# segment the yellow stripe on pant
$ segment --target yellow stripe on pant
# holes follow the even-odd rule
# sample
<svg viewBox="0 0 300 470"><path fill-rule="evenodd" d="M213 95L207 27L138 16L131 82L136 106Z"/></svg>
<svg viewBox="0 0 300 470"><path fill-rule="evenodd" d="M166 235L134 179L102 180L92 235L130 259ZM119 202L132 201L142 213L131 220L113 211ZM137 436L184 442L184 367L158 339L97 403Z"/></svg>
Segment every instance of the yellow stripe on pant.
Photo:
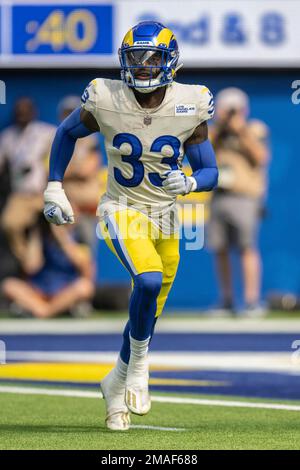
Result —
<svg viewBox="0 0 300 470"><path fill-rule="evenodd" d="M144 214L134 209L125 209L109 215L104 219L100 221L100 226L102 235L108 246L132 276L147 272L162 272L163 276L162 287L157 300L157 306L156 317L161 314L176 275L179 261L179 239L178 234L173 234L167 235L160 231L158 227Z"/></svg>

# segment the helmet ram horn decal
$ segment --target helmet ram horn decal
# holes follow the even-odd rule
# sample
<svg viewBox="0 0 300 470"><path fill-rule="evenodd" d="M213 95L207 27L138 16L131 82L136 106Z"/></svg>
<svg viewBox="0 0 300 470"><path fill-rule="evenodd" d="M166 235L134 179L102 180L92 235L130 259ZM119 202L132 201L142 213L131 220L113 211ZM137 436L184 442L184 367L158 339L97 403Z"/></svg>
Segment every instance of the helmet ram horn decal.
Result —
<svg viewBox="0 0 300 470"><path fill-rule="evenodd" d="M148 93L153 91L158 88L171 83L176 75L179 53L177 41L172 31L160 23L152 21L145 21L138 24L129 30L123 39L122 44L119 50L119 58L121 66L121 78L129 87L137 89L139 92Z"/></svg>

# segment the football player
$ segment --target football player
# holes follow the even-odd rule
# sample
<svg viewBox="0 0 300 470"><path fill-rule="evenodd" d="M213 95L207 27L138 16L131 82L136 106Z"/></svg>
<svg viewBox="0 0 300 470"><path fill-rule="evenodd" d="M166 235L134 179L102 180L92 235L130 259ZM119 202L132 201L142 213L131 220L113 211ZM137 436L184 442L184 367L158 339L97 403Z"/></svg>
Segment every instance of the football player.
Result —
<svg viewBox="0 0 300 470"><path fill-rule="evenodd" d="M113 430L128 430L130 423L130 411L142 416L150 411L151 403L148 388L149 375L147 353L157 318L162 311L176 274L179 260L178 222L175 207L176 197L195 191L210 191L217 185L218 172L214 152L208 137L207 120L211 118L214 110L212 95L206 86L174 83L179 57L178 45L173 32L159 22L147 21L138 24L128 31L119 50L122 80L96 79L89 84L82 96L82 107L75 110L58 128L52 147L49 182L45 194L45 215L49 222L57 224L74 223L72 208L63 190L62 183L65 170L71 158L76 140L99 130L104 136L108 160L108 180L106 194L102 197L98 209L101 231L108 245L131 275L133 287L129 307L129 320L123 333L123 343L116 366L100 384L106 403L106 426ZM193 171L192 176L186 176L181 169L181 163L185 153Z"/></svg>

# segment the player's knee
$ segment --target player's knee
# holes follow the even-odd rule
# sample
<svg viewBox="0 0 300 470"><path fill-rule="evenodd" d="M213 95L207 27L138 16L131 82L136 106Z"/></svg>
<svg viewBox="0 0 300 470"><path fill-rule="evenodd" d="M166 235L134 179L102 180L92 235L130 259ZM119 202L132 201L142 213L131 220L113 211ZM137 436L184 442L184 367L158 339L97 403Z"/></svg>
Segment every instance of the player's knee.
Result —
<svg viewBox="0 0 300 470"><path fill-rule="evenodd" d="M78 295L81 299L89 299L93 296L94 292L94 284L88 279L83 278L78 281L76 288Z"/></svg>
<svg viewBox="0 0 300 470"><path fill-rule="evenodd" d="M16 280L13 278L8 278L1 282L1 290L4 295L8 297L11 297L16 287Z"/></svg>
<svg viewBox="0 0 300 470"><path fill-rule="evenodd" d="M45 304L37 305L31 310L32 315L37 318L45 319L47 318L51 318L53 315L50 303L43 303Z"/></svg>
<svg viewBox="0 0 300 470"><path fill-rule="evenodd" d="M1 227L4 232L5 232L6 236L8 236L13 232L17 231L18 227L18 221L11 217L7 213L7 211L5 211L1 219Z"/></svg>
<svg viewBox="0 0 300 470"><path fill-rule="evenodd" d="M151 296L156 297L158 296L161 289L162 283L162 273L160 272L146 272L135 276L134 283L135 288L140 289L143 293L143 294Z"/></svg>

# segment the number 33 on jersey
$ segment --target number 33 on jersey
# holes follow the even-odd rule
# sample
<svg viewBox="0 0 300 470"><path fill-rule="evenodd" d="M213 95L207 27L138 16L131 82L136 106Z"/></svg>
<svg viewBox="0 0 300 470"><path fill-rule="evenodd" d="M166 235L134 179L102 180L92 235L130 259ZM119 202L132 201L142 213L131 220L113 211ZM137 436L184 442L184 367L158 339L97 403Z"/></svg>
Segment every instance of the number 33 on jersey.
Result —
<svg viewBox="0 0 300 470"><path fill-rule="evenodd" d="M84 92L82 98L82 106L94 116L105 139L105 145L108 157L108 181L105 201L112 201L115 206L120 199L125 196L129 205L143 205L160 208L171 206L175 203L175 197L167 193L162 186L162 176L167 170L176 169L180 165L184 155L183 144L193 133L196 127L202 122L212 118L214 110L212 93L205 86L181 84L174 82L166 88L166 93L163 101L157 108L149 109L142 108L137 101L132 90L119 80L95 79L89 85Z"/></svg>

